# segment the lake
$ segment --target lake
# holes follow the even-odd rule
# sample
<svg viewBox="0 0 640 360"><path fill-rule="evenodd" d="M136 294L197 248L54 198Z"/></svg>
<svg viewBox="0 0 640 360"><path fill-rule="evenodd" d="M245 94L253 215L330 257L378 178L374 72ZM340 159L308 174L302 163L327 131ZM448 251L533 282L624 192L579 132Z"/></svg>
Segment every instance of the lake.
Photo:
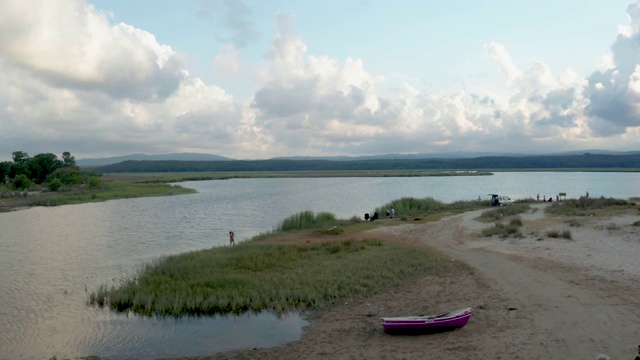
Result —
<svg viewBox="0 0 640 360"><path fill-rule="evenodd" d="M360 217L386 203L403 197L432 198L445 202L482 198L487 200L490 193L506 194L516 199L554 196L564 191L568 198L577 198L588 192L593 197L629 198L640 195L640 173L534 172L502 172L490 176L349 178L241 179L180 183L184 186L196 189L199 193L179 196L117 200L105 202L44 208L40 207L0 214L0 359L10 359L97 356L119 358L129 357L144 358L195 356L238 348L274 346L298 339L307 323L298 314L289 314L279 318L269 313L239 316L166 318L133 316L86 305L89 294L103 284L115 285L133 274L144 265L170 254L226 245L229 231L235 231L237 242L271 230L285 218L303 210L331 212L341 218Z"/></svg>

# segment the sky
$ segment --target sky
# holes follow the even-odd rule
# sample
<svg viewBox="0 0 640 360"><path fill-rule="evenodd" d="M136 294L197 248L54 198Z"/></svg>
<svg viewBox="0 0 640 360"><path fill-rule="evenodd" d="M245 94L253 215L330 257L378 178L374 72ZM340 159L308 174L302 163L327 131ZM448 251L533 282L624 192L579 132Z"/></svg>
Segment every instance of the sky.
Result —
<svg viewBox="0 0 640 360"><path fill-rule="evenodd" d="M0 161L10 160L12 152L61 154L67 150L77 159L126 155L189 152L214 154L236 159L262 159L284 156L346 156L456 152L482 152L538 154L595 149L622 151L640 151L640 3L627 0L397 0L193 0L171 1L149 0L0 0Z"/></svg>

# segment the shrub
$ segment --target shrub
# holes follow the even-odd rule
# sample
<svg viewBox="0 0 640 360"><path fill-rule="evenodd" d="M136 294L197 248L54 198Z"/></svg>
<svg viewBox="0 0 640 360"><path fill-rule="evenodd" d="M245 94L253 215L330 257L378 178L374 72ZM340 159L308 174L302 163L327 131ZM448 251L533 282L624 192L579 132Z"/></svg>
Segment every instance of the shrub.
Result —
<svg viewBox="0 0 640 360"><path fill-rule="evenodd" d="M571 233L569 230L565 230L561 232L560 232L556 230L551 230L546 233L548 237L555 238L562 238L570 240L572 237Z"/></svg>
<svg viewBox="0 0 640 360"><path fill-rule="evenodd" d="M567 222L569 225L569 226L573 227L577 227L581 226L581 223L578 221L574 219L572 219Z"/></svg>
<svg viewBox="0 0 640 360"><path fill-rule="evenodd" d="M21 174L15 177L11 184L14 189L19 190L25 190L29 188L35 184L26 176L27 175Z"/></svg>
<svg viewBox="0 0 640 360"><path fill-rule="evenodd" d="M497 207L491 210L488 210L482 213L479 220L492 221L501 219L508 216L518 215L519 214L524 213L530 209L529 204L524 203L522 204L513 204L515 205Z"/></svg>
<svg viewBox="0 0 640 360"><path fill-rule="evenodd" d="M522 227L523 225L522 219L520 217L516 217L512 219L511 220L509 224L509 225L515 227Z"/></svg>
<svg viewBox="0 0 640 360"><path fill-rule="evenodd" d="M58 189L62 186L62 184L61 180L56 178L51 181L48 187L49 190L54 192L59 190Z"/></svg>
<svg viewBox="0 0 640 360"><path fill-rule="evenodd" d="M59 179L63 185L70 185L79 184L83 183L83 178L82 173L79 168L74 166L69 166L71 167L66 167L60 168L56 170L50 175L48 180L53 181L53 179Z"/></svg>
<svg viewBox="0 0 640 360"><path fill-rule="evenodd" d="M89 179L88 184L90 188L95 188L100 186L101 184L101 180L98 178L94 176L91 176Z"/></svg>
<svg viewBox="0 0 640 360"><path fill-rule="evenodd" d="M521 225L513 224L505 225L497 221L493 227L482 230L482 236L489 237L497 235L502 238L513 237L521 238L523 236L519 228Z"/></svg>

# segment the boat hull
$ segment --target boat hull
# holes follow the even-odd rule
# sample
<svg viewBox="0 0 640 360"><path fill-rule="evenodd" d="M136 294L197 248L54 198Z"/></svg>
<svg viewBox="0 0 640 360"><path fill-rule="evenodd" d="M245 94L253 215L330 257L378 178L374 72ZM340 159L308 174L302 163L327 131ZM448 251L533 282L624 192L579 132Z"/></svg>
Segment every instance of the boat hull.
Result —
<svg viewBox="0 0 640 360"><path fill-rule="evenodd" d="M382 318L382 322L383 330L388 333L396 333L417 332L426 333L446 331L452 330L464 327L469 321L471 314L471 308L466 308L438 315Z"/></svg>

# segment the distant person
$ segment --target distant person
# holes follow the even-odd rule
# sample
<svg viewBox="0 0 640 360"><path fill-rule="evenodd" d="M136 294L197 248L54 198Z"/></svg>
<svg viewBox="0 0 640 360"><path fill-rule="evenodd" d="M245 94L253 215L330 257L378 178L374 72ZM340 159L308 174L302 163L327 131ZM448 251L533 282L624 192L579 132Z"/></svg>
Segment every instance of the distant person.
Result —
<svg viewBox="0 0 640 360"><path fill-rule="evenodd" d="M394 218L395 216L395 210L393 207L391 210L391 218Z"/></svg>
<svg viewBox="0 0 640 360"><path fill-rule="evenodd" d="M230 246L234 246L235 244L235 235L233 231L229 231L229 238Z"/></svg>
<svg viewBox="0 0 640 360"><path fill-rule="evenodd" d="M556 201L559 201L559 195L556 195Z"/></svg>
<svg viewBox="0 0 640 360"><path fill-rule="evenodd" d="M481 202L481 197L480 194L478 197L478 201Z"/></svg>
<svg viewBox="0 0 640 360"><path fill-rule="evenodd" d="M543 196L543 202L546 202L546 196Z"/></svg>
<svg viewBox="0 0 640 360"><path fill-rule="evenodd" d="M585 197L588 198L589 198L589 193L587 190L586 193Z"/></svg>
<svg viewBox="0 0 640 360"><path fill-rule="evenodd" d="M537 197L537 201L539 201L540 197L538 193L536 199Z"/></svg>

